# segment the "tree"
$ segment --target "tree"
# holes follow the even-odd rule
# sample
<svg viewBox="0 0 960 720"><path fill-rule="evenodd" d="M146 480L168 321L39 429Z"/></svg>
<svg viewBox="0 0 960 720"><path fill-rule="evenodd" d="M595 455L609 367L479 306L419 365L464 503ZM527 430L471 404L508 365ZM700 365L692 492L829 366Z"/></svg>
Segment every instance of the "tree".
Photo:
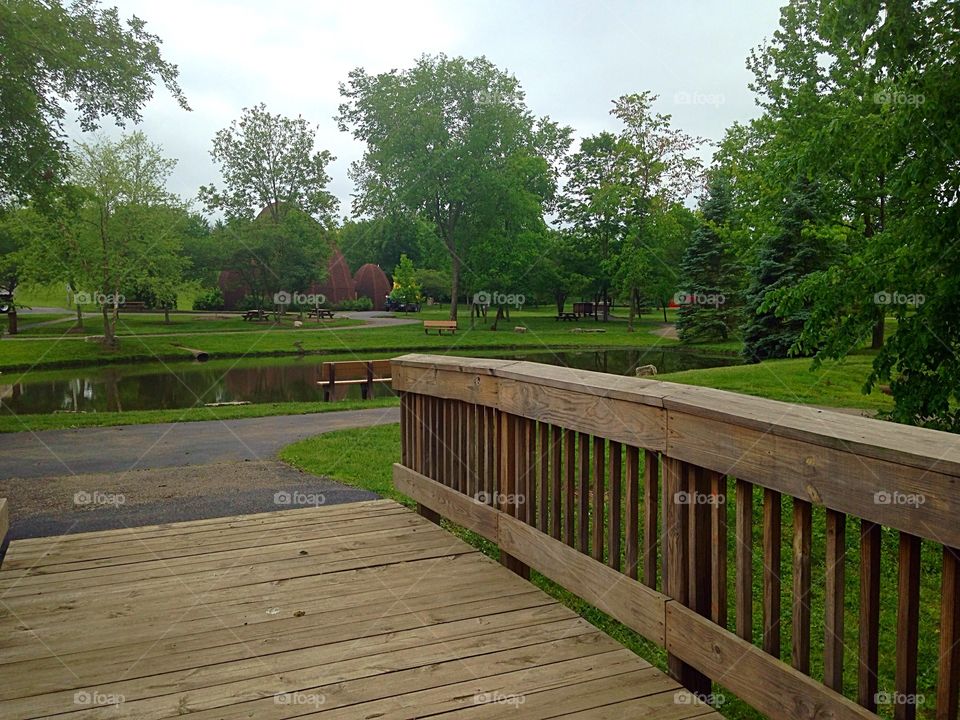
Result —
<svg viewBox="0 0 960 720"><path fill-rule="evenodd" d="M82 303L81 296L99 305L103 318L105 347L117 348L116 329L123 295L138 287L152 286L163 293L165 302L170 303L169 287L179 284L182 265L179 226L184 210L164 186L176 162L167 158L138 131L114 141L104 139L78 144L71 175L74 186L54 206L49 216L54 229L31 247L29 267L35 280L63 279L69 282L78 305Z"/></svg>
<svg viewBox="0 0 960 720"><path fill-rule="evenodd" d="M731 191L729 178L721 171L715 170L710 176L706 196L700 205L700 219L681 262L680 288L686 297L680 308L677 323L678 336L682 342L717 340L726 341L739 322L738 298L742 272L728 239L727 226L731 208Z"/></svg>
<svg viewBox="0 0 960 720"><path fill-rule="evenodd" d="M431 223L418 217L401 214L394 214L389 216L344 222L337 232L337 243L352 271L367 263L374 263L390 273L397 265L401 255L406 254L418 266L439 269L449 265L449 258Z"/></svg>
<svg viewBox="0 0 960 720"><path fill-rule="evenodd" d="M582 251L582 247L568 231L549 230L539 251L542 259L538 263L532 280L534 289L539 293L550 297L555 304L558 315L564 312L567 299L570 295L584 292L589 285L593 262Z"/></svg>
<svg viewBox="0 0 960 720"><path fill-rule="evenodd" d="M785 201L777 230L766 239L760 251L756 265L751 269L751 278L746 294L746 317L743 331L744 341L743 355L754 362L772 358L786 358L794 348L809 316L809 309L805 307L784 308L778 306L777 291L794 287L805 277L828 266L830 254L830 238L820 232L820 191L816 185L805 179L799 179Z"/></svg>
<svg viewBox="0 0 960 720"><path fill-rule="evenodd" d="M543 212L552 203L558 171L555 164L568 147L570 131L545 118L536 118L528 111L518 80L484 59L449 58L444 55L421 57L411 69L372 75L357 67L339 89L344 100L337 117L340 128L367 144L363 158L352 165L351 174L359 190L353 206L357 215L403 212L429 217L451 258L451 319L456 319L465 260L475 239L473 230L498 221L492 213L533 203ZM506 201L507 195L519 195L523 197Z"/></svg>
<svg viewBox="0 0 960 720"><path fill-rule="evenodd" d="M699 179L701 166L695 152L703 141L671 127L671 116L652 111L658 96L648 92L622 96L613 102L611 114L624 125L619 134L604 133L584 140L579 151L567 163L568 180L560 207L561 215L587 244L593 246L600 270L596 299L607 309L611 282L617 277L630 306L630 330L639 308L644 275L638 270L660 266L651 232L664 224L650 221L653 214L667 212L690 193Z"/></svg>
<svg viewBox="0 0 960 720"><path fill-rule="evenodd" d="M161 58L158 37L146 31L145 22L135 17L122 24L116 8L102 9L96 0L76 0L65 6L60 0L10 0L0 5L0 200L4 205L14 198L38 197L65 181L69 151L63 127L64 103L72 103L78 111L80 125L85 132L97 129L102 118L111 117L122 125L124 120L139 122L141 109L152 96L157 76L183 109L190 109L177 83L178 68Z"/></svg>
<svg viewBox="0 0 960 720"><path fill-rule="evenodd" d="M295 119L269 113L263 103L251 108L245 108L240 119L215 134L211 156L220 167L224 184L222 191L213 185L200 187L199 197L210 211L223 211L229 219L252 219L264 210L277 222L286 208L296 208L330 227L338 205L336 198L326 189L330 181L326 166L335 159L327 150L314 152L316 130L300 115Z"/></svg>
<svg viewBox="0 0 960 720"><path fill-rule="evenodd" d="M413 263L404 253L400 258L393 275L393 287L389 296L391 300L398 303L409 304L419 303L422 298L422 287L419 283Z"/></svg>

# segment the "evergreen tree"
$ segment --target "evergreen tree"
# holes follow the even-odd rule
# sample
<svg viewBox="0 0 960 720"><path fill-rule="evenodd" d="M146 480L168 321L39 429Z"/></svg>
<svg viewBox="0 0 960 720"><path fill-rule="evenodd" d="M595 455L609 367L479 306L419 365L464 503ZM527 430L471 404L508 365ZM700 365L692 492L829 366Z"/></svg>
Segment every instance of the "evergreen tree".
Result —
<svg viewBox="0 0 960 720"><path fill-rule="evenodd" d="M793 287L810 274L826 267L828 259L828 246L819 226L818 191L816 184L806 179L799 179L786 197L776 230L767 238L757 257L746 294L746 318L743 332L744 342L743 354L749 361L758 362L765 359L787 357L799 337L809 316L809 309L802 306L789 313L783 312L770 295L775 291Z"/></svg>
<svg viewBox="0 0 960 720"><path fill-rule="evenodd" d="M729 177L714 171L709 180L706 197L701 204L701 222L694 231L681 263L680 285L686 296L681 303L677 324L678 335L683 342L727 340L737 325L739 318L739 304L735 301L739 293L741 268L729 243L722 235L723 229L728 222L732 199Z"/></svg>

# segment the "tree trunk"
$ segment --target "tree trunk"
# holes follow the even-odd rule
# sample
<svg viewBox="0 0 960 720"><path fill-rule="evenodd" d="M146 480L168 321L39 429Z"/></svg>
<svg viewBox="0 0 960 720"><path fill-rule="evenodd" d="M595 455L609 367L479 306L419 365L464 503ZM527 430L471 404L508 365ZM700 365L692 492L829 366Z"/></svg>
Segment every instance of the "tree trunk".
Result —
<svg viewBox="0 0 960 720"><path fill-rule="evenodd" d="M555 300L557 308L557 312L558 316L563 314L564 310L566 297L566 293L555 292Z"/></svg>
<svg viewBox="0 0 960 720"><path fill-rule="evenodd" d="M637 300L637 292L636 288L631 288L629 296L629 311L627 332L634 332L634 322L637 305L636 298Z"/></svg>
<svg viewBox="0 0 960 720"><path fill-rule="evenodd" d="M18 334L18 329L17 314L15 309L11 305L11 308L8 312L8 333L12 336Z"/></svg>
<svg viewBox="0 0 960 720"><path fill-rule="evenodd" d="M881 309L879 312L879 316L873 328L871 348L877 350L882 348L884 344L885 334L885 312Z"/></svg>
<svg viewBox="0 0 960 720"><path fill-rule="evenodd" d="M116 343L113 330L110 320L110 311L106 303L101 303L101 310L103 322L104 336L103 343L105 347L112 349L115 347Z"/></svg>
<svg viewBox="0 0 960 720"><path fill-rule="evenodd" d="M661 300L661 306L663 314L663 320L665 323L668 322L667 313L667 303Z"/></svg>
<svg viewBox="0 0 960 720"><path fill-rule="evenodd" d="M83 322L83 317L82 308L80 304L76 305L77 320L76 327L81 329L84 327Z"/></svg>
<svg viewBox="0 0 960 720"><path fill-rule="evenodd" d="M494 321L490 329L496 331L497 329L499 320L503 317L504 313L503 312L503 306L498 304L497 311Z"/></svg>
<svg viewBox="0 0 960 720"><path fill-rule="evenodd" d="M460 260L456 253L451 252L451 261L452 265L451 274L451 297L449 319L456 321L458 313L458 300L460 288Z"/></svg>
<svg viewBox="0 0 960 720"><path fill-rule="evenodd" d="M170 310L169 305L165 304L164 309L164 323L166 324L170 324Z"/></svg>

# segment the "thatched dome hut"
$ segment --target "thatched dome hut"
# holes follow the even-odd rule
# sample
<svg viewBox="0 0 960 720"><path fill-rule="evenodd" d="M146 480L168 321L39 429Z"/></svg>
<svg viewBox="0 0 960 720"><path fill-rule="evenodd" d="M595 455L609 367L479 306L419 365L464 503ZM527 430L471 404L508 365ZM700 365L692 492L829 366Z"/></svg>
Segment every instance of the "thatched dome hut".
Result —
<svg viewBox="0 0 960 720"><path fill-rule="evenodd" d="M360 267L354 277L357 295L368 298L372 301L374 310L383 310L385 306L386 296L391 292L392 286L386 274L377 264L367 263Z"/></svg>

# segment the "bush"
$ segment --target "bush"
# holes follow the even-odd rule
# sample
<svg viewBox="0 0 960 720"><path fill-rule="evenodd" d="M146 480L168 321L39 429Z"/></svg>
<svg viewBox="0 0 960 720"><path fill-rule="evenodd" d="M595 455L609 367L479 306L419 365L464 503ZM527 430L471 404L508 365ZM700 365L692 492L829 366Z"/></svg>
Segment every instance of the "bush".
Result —
<svg viewBox="0 0 960 720"><path fill-rule="evenodd" d="M368 311L373 309L373 303L371 299L367 297L357 297L359 298L344 300L334 305L334 310L347 311Z"/></svg>
<svg viewBox="0 0 960 720"><path fill-rule="evenodd" d="M195 310L220 310L224 309L224 299L220 288L211 288L203 291L195 297L192 308Z"/></svg>

